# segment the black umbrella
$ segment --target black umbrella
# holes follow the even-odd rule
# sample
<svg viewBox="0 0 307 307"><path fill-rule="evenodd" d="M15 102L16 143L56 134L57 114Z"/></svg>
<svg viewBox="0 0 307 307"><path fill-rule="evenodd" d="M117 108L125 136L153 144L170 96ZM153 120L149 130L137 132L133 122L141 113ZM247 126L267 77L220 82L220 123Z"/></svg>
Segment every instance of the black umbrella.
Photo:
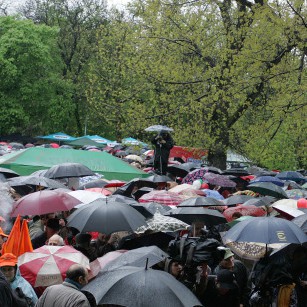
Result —
<svg viewBox="0 0 307 307"><path fill-rule="evenodd" d="M199 207L218 206L225 206L225 204L223 202L211 197L204 197L201 196L197 197L189 198L180 203L177 207Z"/></svg>
<svg viewBox="0 0 307 307"><path fill-rule="evenodd" d="M189 289L167 272L145 268L144 262L144 268L134 267L123 267L113 270L106 271L102 270L92 281L83 288L83 290L91 292L95 297L97 304L112 304L129 307L155 307L159 306L176 307L182 307L203 306Z"/></svg>
<svg viewBox="0 0 307 307"><path fill-rule="evenodd" d="M47 171L47 169L41 169L43 170L38 170L32 173L31 172L31 176L41 177L45 177L44 176Z"/></svg>
<svg viewBox="0 0 307 307"><path fill-rule="evenodd" d="M73 227L77 229L81 232L86 232L95 231L107 234L120 231L133 231L141 226L146 225L145 218L135 209L125 204L104 199L98 199L90 203L79 208L68 217L68 227Z"/></svg>
<svg viewBox="0 0 307 307"><path fill-rule="evenodd" d="M302 214L304 215L301 215L292 219L292 222L302 229L302 230L306 235L307 233L307 214Z"/></svg>
<svg viewBox="0 0 307 307"><path fill-rule="evenodd" d="M131 197L127 197L123 195L117 195L111 194L113 195L108 196L108 200L113 202L117 202L130 205L134 204L138 204L138 202L132 198Z"/></svg>
<svg viewBox="0 0 307 307"><path fill-rule="evenodd" d="M157 203L152 202L150 203L140 203L137 202L129 204L146 218L150 218L154 216L154 214L158 212L161 214L163 214L172 209L169 206Z"/></svg>
<svg viewBox="0 0 307 307"><path fill-rule="evenodd" d="M244 203L250 199L254 198L254 197L247 195L234 195L222 201L225 205L230 206L236 205L238 204L242 204Z"/></svg>
<svg viewBox="0 0 307 307"><path fill-rule="evenodd" d="M145 247L141 247L136 249L130 250L124 253L117 258L108 263L104 268L104 270L113 270L123 266L144 267L148 258L148 267L151 267L156 264L166 259L169 255L162 250L156 246L147 246Z"/></svg>
<svg viewBox="0 0 307 307"><path fill-rule="evenodd" d="M305 182L306 180L306 178L300 173L296 171L286 171L279 173L275 176L278 178L282 180L291 180L297 182Z"/></svg>
<svg viewBox="0 0 307 307"><path fill-rule="evenodd" d="M142 196L145 194L146 194L153 191L154 189L152 188L144 187L137 190L137 191L133 193L133 196L135 200L137 200Z"/></svg>
<svg viewBox="0 0 307 307"><path fill-rule="evenodd" d="M173 175L177 177L184 177L191 171L200 168L200 165L196 163L190 162L189 162L181 164L168 166L167 171L168 172Z"/></svg>
<svg viewBox="0 0 307 307"><path fill-rule="evenodd" d="M49 169L48 170L44 175L45 177L53 179L59 178L58 179L62 178L79 177L89 176L93 176L96 174L86 166L80 163L63 163L61 164L55 165Z"/></svg>
<svg viewBox="0 0 307 307"><path fill-rule="evenodd" d="M276 185L276 184L269 182L256 182L258 183L253 183L247 186L247 189L259 193L259 194L264 195L275 197L279 199L289 198L285 192L281 187Z"/></svg>
<svg viewBox="0 0 307 307"><path fill-rule="evenodd" d="M226 170L225 170L221 173L224 175L243 176L246 176L251 174L248 171L241 168L231 168Z"/></svg>
<svg viewBox="0 0 307 307"><path fill-rule="evenodd" d="M45 177L31 176L32 175L28 176L21 176L13 178L8 180L9 185L12 187L29 185L32 186L40 186L45 187L50 189L67 188L66 186L55 180L50 179Z"/></svg>
<svg viewBox="0 0 307 307"><path fill-rule="evenodd" d="M172 181L172 179L167 176L163 175L159 175L155 174L155 175L150 176L145 179L138 180L141 182L150 182L158 184L161 183L165 183L169 181Z"/></svg>
<svg viewBox="0 0 307 307"><path fill-rule="evenodd" d="M246 205L253 205L259 207L264 206L268 206L277 200L276 199L276 198L269 196L266 196L262 197L252 198L248 200L243 204Z"/></svg>
<svg viewBox="0 0 307 307"><path fill-rule="evenodd" d="M168 234L164 232L158 231L160 232L156 232L147 234L142 234L141 236L129 238L130 237L124 237L121 242L120 249L127 249L129 250L146 246L150 246L154 245L164 250L168 248L169 242L174 239L174 235Z"/></svg>
<svg viewBox="0 0 307 307"><path fill-rule="evenodd" d="M4 175L5 178L9 178L18 177L19 175L19 174L12 170L5 168L0 167L0 173Z"/></svg>
<svg viewBox="0 0 307 307"><path fill-rule="evenodd" d="M78 189L81 190L91 188L103 188L106 184L107 186L108 182L101 179L97 179L99 180L93 180L86 183L82 185L80 185Z"/></svg>
<svg viewBox="0 0 307 307"><path fill-rule="evenodd" d="M182 208L177 208L167 212L163 215L173 217L182 221L186 223L191 224L196 221L200 221L204 222L206 226L211 226L220 224L225 223L227 222L225 217L219 211L210 209L205 209L201 207L180 207Z"/></svg>

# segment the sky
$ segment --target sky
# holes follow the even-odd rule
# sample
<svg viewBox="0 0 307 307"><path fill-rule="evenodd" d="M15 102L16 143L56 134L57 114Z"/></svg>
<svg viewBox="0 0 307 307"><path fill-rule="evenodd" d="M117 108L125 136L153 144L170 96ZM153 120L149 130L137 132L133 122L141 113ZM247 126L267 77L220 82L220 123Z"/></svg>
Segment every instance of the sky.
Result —
<svg viewBox="0 0 307 307"><path fill-rule="evenodd" d="M116 7L121 8L130 1L128 0L107 0L109 6L115 5ZM5 2L10 3L10 7L16 7L20 5L21 4L23 4L27 1L25 0L5 0Z"/></svg>

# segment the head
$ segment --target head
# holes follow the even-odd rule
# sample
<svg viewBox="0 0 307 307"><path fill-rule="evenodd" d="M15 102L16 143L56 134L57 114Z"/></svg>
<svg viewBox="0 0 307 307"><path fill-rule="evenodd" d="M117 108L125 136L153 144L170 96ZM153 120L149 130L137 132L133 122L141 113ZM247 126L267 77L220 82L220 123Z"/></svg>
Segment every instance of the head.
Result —
<svg viewBox="0 0 307 307"><path fill-rule="evenodd" d="M4 253L0 258L0 268L1 270L8 282L12 282L15 278L15 276L17 269L17 258L14 254L8 253Z"/></svg>
<svg viewBox="0 0 307 307"><path fill-rule="evenodd" d="M7 239L8 235L6 235L3 231L1 227L0 228L0 251L2 248L2 246L6 239Z"/></svg>
<svg viewBox="0 0 307 307"><path fill-rule="evenodd" d="M221 255L221 259L222 258L219 264L223 269L225 269L232 270L234 266L234 255L229 248L222 247L218 247L218 249Z"/></svg>
<svg viewBox="0 0 307 307"><path fill-rule="evenodd" d="M67 278L76 282L83 286L87 284L88 282L88 273L87 269L83 266L79 264L73 264L68 270L66 273L66 278Z"/></svg>
<svg viewBox="0 0 307 307"><path fill-rule="evenodd" d="M228 291L236 289L238 289L238 285L236 281L234 273L226 269L222 269L217 273L216 282L217 288L219 292L221 295L225 295Z"/></svg>
<svg viewBox="0 0 307 307"><path fill-rule="evenodd" d="M78 233L75 237L75 241L77 246L80 246L86 248L90 246L90 244L92 236L90 234L84 233Z"/></svg>
<svg viewBox="0 0 307 307"><path fill-rule="evenodd" d="M232 215L232 220L238 219L239 218L243 216L242 213L238 212L234 212Z"/></svg>
<svg viewBox="0 0 307 307"><path fill-rule="evenodd" d="M63 239L60 235L56 234L54 234L54 235L50 237L48 241L48 245L59 246L64 246L65 244Z"/></svg>
<svg viewBox="0 0 307 307"><path fill-rule="evenodd" d="M161 135L163 139L167 139L170 135L168 131L164 130L162 130L160 131L160 135Z"/></svg>
<svg viewBox="0 0 307 307"><path fill-rule="evenodd" d="M55 218L51 218L47 220L46 226L46 230L47 237L48 239L55 234L57 234L60 228L59 219Z"/></svg>
<svg viewBox="0 0 307 307"><path fill-rule="evenodd" d="M165 260L165 271L166 271L172 275L176 278L178 278L180 275L183 269L182 265L175 259L174 259L169 258Z"/></svg>

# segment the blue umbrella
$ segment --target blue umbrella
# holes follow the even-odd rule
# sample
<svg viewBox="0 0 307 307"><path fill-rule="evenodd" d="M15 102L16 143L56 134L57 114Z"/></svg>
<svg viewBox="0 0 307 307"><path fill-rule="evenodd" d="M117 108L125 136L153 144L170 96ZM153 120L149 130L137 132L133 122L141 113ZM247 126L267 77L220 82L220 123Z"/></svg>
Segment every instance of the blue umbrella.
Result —
<svg viewBox="0 0 307 307"><path fill-rule="evenodd" d="M254 179L255 180L250 181L250 184L258 182L269 182L274 183L274 184L279 186L282 187L284 186L284 182L280 179L276 177L270 176L261 176Z"/></svg>
<svg viewBox="0 0 307 307"><path fill-rule="evenodd" d="M35 138L37 138L50 140L59 141L71 141L76 140L76 138L61 132L56 133L45 136L39 136Z"/></svg>
<svg viewBox="0 0 307 307"><path fill-rule="evenodd" d="M295 171L285 171L276 175L276 177L282 180L292 180L296 182L306 182L306 178L300 173Z"/></svg>

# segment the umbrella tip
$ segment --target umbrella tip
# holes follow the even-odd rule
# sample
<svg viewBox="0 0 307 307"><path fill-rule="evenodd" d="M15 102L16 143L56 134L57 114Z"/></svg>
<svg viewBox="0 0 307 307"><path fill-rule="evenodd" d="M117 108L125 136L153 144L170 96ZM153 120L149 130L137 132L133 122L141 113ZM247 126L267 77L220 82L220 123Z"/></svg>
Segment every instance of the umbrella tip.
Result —
<svg viewBox="0 0 307 307"><path fill-rule="evenodd" d="M149 258L146 258L146 261L145 270L148 270L148 262Z"/></svg>

